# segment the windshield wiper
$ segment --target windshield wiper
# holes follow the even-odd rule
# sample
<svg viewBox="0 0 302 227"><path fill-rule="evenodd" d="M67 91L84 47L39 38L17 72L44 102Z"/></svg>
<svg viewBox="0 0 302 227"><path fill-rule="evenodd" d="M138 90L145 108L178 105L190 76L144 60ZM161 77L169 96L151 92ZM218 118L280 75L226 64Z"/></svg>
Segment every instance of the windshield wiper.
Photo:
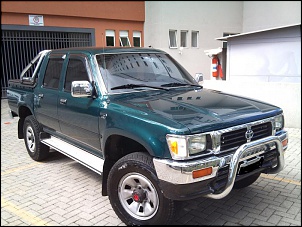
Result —
<svg viewBox="0 0 302 227"><path fill-rule="evenodd" d="M176 82L172 83L169 83L161 85L161 87L172 87L187 86L192 86L196 87L203 88L203 86L195 84L178 83L174 83Z"/></svg>
<svg viewBox="0 0 302 227"><path fill-rule="evenodd" d="M122 89L129 89L140 88L144 87L158 89L164 90L168 90L168 89L160 87L146 85L140 84L126 84L124 85L118 86L111 88L111 90Z"/></svg>

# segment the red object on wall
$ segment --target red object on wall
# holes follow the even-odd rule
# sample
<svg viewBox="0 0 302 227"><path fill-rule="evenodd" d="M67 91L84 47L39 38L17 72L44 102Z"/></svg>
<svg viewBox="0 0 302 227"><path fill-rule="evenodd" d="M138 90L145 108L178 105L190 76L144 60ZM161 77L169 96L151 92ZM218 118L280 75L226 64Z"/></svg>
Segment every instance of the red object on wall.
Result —
<svg viewBox="0 0 302 227"><path fill-rule="evenodd" d="M221 64L219 64L218 67L218 73L220 78L223 78L223 72Z"/></svg>
<svg viewBox="0 0 302 227"><path fill-rule="evenodd" d="M215 55L212 59L212 75L213 77L217 77L218 75L218 59Z"/></svg>

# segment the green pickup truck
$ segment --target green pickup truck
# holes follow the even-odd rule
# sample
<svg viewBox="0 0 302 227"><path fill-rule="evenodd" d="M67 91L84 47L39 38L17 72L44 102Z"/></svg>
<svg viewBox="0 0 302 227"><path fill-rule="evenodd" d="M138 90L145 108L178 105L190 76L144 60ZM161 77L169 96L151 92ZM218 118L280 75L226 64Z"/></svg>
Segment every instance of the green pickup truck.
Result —
<svg viewBox="0 0 302 227"><path fill-rule="evenodd" d="M284 152L287 148L288 135L284 127L283 112L281 108L262 102L218 91L203 88L199 76L194 78L168 54L163 51L151 48L75 48L41 51L22 72L19 80L10 80L7 95L11 117L18 117L18 139L24 139L28 153L33 160L40 161L47 158L50 148L62 153L102 175L102 195L108 196L111 204L118 217L127 225L168 224L174 216L174 201L192 199L202 196L214 199L221 199L228 195L233 188L247 187L257 180L261 173L276 173L284 169Z"/></svg>

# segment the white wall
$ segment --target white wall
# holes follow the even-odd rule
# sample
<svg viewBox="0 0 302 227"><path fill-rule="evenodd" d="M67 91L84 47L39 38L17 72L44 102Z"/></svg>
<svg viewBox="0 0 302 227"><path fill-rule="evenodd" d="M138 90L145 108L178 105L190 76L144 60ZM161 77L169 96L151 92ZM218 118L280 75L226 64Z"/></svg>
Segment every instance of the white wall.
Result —
<svg viewBox="0 0 302 227"><path fill-rule="evenodd" d="M145 1L145 14L144 43L145 47L151 46L165 51L168 53L187 69L193 77L196 73L203 73L205 78L210 78L211 59L205 55L204 50L222 47L222 42L214 39L223 36L223 32L237 33L241 31L242 25L243 1ZM189 42L191 39L191 30L199 31L199 47L197 48L188 47L183 49L182 54L179 54L180 38L180 30L189 30ZM174 29L178 31L177 41L178 43L178 49L169 49L169 29Z"/></svg>
<svg viewBox="0 0 302 227"><path fill-rule="evenodd" d="M243 1L243 25L242 32L247 32L271 28L275 27L286 26L292 24L301 23L301 1Z"/></svg>

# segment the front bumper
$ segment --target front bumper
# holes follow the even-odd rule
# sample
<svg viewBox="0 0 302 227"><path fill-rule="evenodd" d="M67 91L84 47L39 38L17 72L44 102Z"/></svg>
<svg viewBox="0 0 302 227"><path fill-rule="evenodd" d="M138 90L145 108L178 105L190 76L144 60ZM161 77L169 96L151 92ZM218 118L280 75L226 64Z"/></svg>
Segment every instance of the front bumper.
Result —
<svg viewBox="0 0 302 227"><path fill-rule="evenodd" d="M283 147L282 142L288 139L288 135L286 131L282 131L276 136L271 136L241 145L233 154L214 156L205 159L184 161L178 161L167 159L162 159L154 158L153 160L157 175L160 181L160 185L163 192L166 197L177 200L194 198L203 195L210 198L217 199L223 198L229 194L233 187L240 168L244 166L251 165L264 157L266 157L268 153L275 153L275 161L270 161L263 167L258 169L258 172L272 173L277 173L284 168L284 152L288 146ZM218 190L213 187L213 183L217 180L220 170L227 168L227 173L225 186L221 189ZM194 179L191 172L210 167L212 168L212 173L206 176ZM252 174L246 174L247 177ZM256 168L253 172L257 172Z"/></svg>

